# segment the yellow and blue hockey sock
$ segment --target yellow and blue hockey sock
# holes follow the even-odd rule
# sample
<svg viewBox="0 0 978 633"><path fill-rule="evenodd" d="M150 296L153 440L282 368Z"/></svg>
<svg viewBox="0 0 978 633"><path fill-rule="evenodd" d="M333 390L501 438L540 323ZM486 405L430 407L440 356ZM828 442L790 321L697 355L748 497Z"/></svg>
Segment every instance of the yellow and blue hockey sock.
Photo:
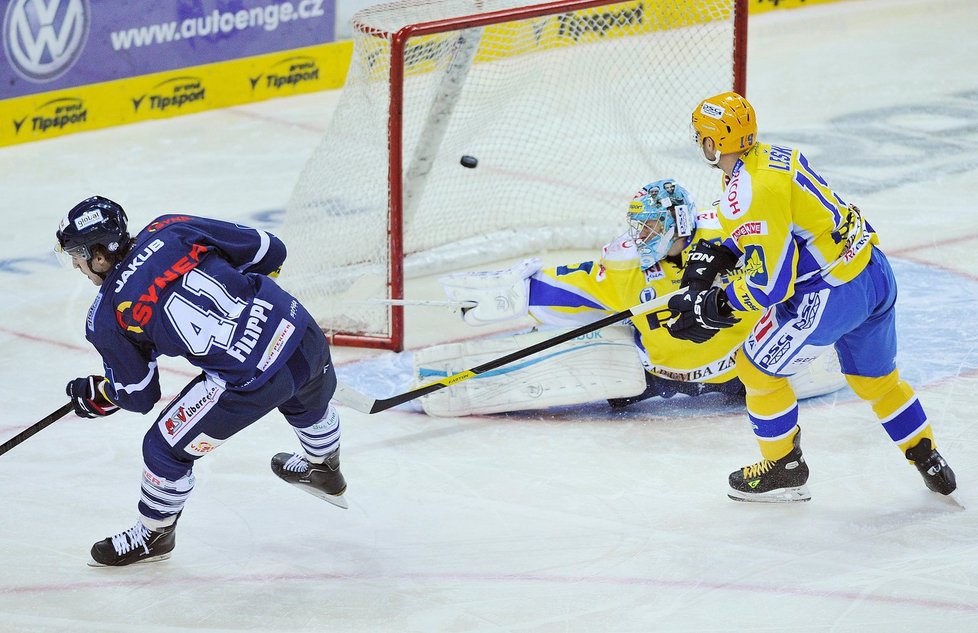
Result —
<svg viewBox="0 0 978 633"><path fill-rule="evenodd" d="M870 402L885 431L903 453L924 438L930 438L932 447L936 447L931 426L927 421L926 415L912 387L907 383L899 378L898 369L885 376L879 377L867 377L846 375L847 382L856 394L862 399Z"/></svg>
<svg viewBox="0 0 978 633"><path fill-rule="evenodd" d="M765 459L775 461L787 455L793 448L793 440L798 428L798 403L792 388L787 378L768 375L760 370L749 360L741 349L737 354L736 361L737 373L746 390L746 404L753 431L759 444L762 455Z"/></svg>

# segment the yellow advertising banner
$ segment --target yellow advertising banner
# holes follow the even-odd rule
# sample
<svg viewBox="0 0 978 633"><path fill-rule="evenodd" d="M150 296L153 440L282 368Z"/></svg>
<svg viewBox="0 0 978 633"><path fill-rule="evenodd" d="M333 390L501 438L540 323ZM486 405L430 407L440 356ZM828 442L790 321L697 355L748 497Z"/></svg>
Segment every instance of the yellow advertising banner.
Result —
<svg viewBox="0 0 978 633"><path fill-rule="evenodd" d="M273 98L342 87L352 52L352 41L343 41L327 44L95 84L0 101L0 147L127 123L164 118Z"/></svg>
<svg viewBox="0 0 978 633"><path fill-rule="evenodd" d="M821 4L833 3L843 1L841 0L750 0L749 7L749 15L759 14L778 9L790 9Z"/></svg>

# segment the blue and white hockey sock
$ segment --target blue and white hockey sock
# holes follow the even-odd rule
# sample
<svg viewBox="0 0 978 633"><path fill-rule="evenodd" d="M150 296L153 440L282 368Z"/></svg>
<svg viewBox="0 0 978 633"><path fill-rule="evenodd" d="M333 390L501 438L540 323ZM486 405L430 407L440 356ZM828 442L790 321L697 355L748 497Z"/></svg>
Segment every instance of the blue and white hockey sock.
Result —
<svg viewBox="0 0 978 633"><path fill-rule="evenodd" d="M340 440L340 422L338 414L331 402L323 418L307 428L293 428L300 443L310 462L317 463L322 463L328 454L338 449Z"/></svg>
<svg viewBox="0 0 978 633"><path fill-rule="evenodd" d="M141 520L146 527L155 530L172 525L181 511L194 486L195 480L193 474L189 472L178 480L172 481L156 475L144 466L141 488L141 496L138 508L141 516Z"/></svg>

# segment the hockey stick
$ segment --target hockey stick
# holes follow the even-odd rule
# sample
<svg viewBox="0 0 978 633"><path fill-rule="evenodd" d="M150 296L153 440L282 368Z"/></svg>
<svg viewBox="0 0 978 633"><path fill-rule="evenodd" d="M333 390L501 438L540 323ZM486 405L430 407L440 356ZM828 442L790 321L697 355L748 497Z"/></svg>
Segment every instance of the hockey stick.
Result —
<svg viewBox="0 0 978 633"><path fill-rule="evenodd" d="M399 299L373 299L371 300L349 301L346 303L357 304L386 305L395 306L445 307L454 309L467 308L472 308L476 306L478 302L472 301L423 300Z"/></svg>
<svg viewBox="0 0 978 633"><path fill-rule="evenodd" d="M468 370L453 374L407 392L384 399L374 399L346 385L338 384L335 397L339 404L348 406L363 413L374 414L456 384L473 377L602 328L623 321L628 318L658 311L666 307L670 298L686 291L685 287L674 292L651 300L583 326L493 360Z"/></svg>
<svg viewBox="0 0 978 633"><path fill-rule="evenodd" d="M0 455L4 454L16 446L30 438L32 436L63 417L73 409L73 405L69 402L44 418L26 429L0 446Z"/></svg>

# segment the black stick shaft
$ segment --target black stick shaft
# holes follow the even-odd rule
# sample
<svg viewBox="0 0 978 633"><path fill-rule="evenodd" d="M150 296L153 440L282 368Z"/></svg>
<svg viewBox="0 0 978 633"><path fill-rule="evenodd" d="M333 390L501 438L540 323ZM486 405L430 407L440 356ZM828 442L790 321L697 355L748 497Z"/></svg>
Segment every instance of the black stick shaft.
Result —
<svg viewBox="0 0 978 633"><path fill-rule="evenodd" d="M654 299L629 309L614 314L517 351L493 360L469 370L457 373L424 386L389 398L375 400L367 412L373 414L421 397L523 358L581 336L632 317L660 310L667 306L669 298L686 290L682 289L668 295Z"/></svg>
<svg viewBox="0 0 978 633"><path fill-rule="evenodd" d="M5 453L63 417L73 409L73 405L69 402L36 423L32 425L3 444L0 448L0 456Z"/></svg>

